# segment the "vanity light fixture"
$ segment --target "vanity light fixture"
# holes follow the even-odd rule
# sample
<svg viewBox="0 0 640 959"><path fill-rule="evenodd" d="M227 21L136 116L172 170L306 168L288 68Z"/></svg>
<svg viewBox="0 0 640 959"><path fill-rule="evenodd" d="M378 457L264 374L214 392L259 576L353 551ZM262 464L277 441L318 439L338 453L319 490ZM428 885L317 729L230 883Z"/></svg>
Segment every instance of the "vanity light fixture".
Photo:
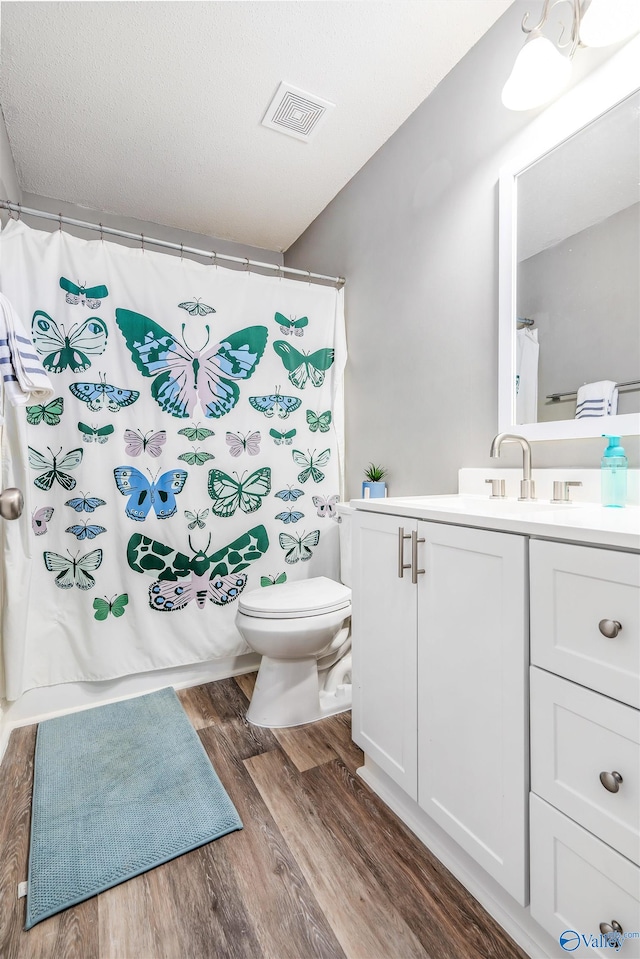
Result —
<svg viewBox="0 0 640 959"><path fill-rule="evenodd" d="M528 26L529 12L523 17L522 30L528 37L517 57L510 75L502 91L502 102L509 110L528 110L543 105L559 94L569 81L573 58L579 46L607 46L629 37L640 30L640 0L544 0L541 18L535 26ZM566 20L571 17L570 29L566 22L551 23L550 16L555 7L563 5ZM556 39L551 39L545 32L553 32L554 27L560 32Z"/></svg>

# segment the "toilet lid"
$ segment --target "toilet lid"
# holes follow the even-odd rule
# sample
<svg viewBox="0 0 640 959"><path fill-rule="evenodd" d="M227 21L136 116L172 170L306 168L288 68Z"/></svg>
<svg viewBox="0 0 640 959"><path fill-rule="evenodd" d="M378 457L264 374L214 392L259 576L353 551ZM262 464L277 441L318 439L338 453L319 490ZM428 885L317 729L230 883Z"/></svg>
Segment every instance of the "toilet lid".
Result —
<svg viewBox="0 0 640 959"><path fill-rule="evenodd" d="M247 615L264 618L292 618L309 615L316 615L337 610L349 606L351 599L351 590L342 584L325 577L317 577L265 588L262 587L241 595L239 599L239 610Z"/></svg>

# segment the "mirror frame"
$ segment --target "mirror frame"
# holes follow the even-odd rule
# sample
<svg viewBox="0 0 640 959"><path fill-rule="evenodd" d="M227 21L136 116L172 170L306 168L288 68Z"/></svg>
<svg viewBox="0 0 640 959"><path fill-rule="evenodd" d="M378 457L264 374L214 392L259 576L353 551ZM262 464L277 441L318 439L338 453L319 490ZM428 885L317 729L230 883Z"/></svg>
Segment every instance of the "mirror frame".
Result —
<svg viewBox="0 0 640 959"><path fill-rule="evenodd" d="M499 180L499 338L498 387L498 430L518 433L531 441L559 440L601 436L605 430L614 436L640 435L640 413L631 413L596 419L562 420L524 424L515 424L516 321L517 233L517 179L519 175L549 152L640 88L640 36L636 36L608 61L535 119L526 130L525 138L530 144L501 168ZM560 384L559 388L570 388L572 384Z"/></svg>

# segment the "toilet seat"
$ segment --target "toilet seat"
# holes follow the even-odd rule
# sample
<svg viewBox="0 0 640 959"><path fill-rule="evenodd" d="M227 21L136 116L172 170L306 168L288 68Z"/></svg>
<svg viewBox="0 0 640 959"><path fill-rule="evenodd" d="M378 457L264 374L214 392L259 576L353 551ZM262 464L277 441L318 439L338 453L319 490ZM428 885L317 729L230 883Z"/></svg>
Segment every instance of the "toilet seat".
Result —
<svg viewBox="0 0 640 959"><path fill-rule="evenodd" d="M273 587L262 587L241 595L238 603L239 611L247 616L263 619L297 619L318 616L348 608L351 602L351 589L326 577L321 576L292 582Z"/></svg>

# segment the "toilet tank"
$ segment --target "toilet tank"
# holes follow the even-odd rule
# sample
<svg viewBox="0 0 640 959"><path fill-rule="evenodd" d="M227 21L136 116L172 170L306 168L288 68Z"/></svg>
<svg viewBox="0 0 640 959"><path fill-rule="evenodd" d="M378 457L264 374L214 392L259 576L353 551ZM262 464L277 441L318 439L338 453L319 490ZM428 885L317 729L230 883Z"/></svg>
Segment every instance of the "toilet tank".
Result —
<svg viewBox="0 0 640 959"><path fill-rule="evenodd" d="M338 514L339 530L340 554L340 578L342 583L347 586L351 586L352 582L352 517L356 510L347 503L338 503L336 509Z"/></svg>

